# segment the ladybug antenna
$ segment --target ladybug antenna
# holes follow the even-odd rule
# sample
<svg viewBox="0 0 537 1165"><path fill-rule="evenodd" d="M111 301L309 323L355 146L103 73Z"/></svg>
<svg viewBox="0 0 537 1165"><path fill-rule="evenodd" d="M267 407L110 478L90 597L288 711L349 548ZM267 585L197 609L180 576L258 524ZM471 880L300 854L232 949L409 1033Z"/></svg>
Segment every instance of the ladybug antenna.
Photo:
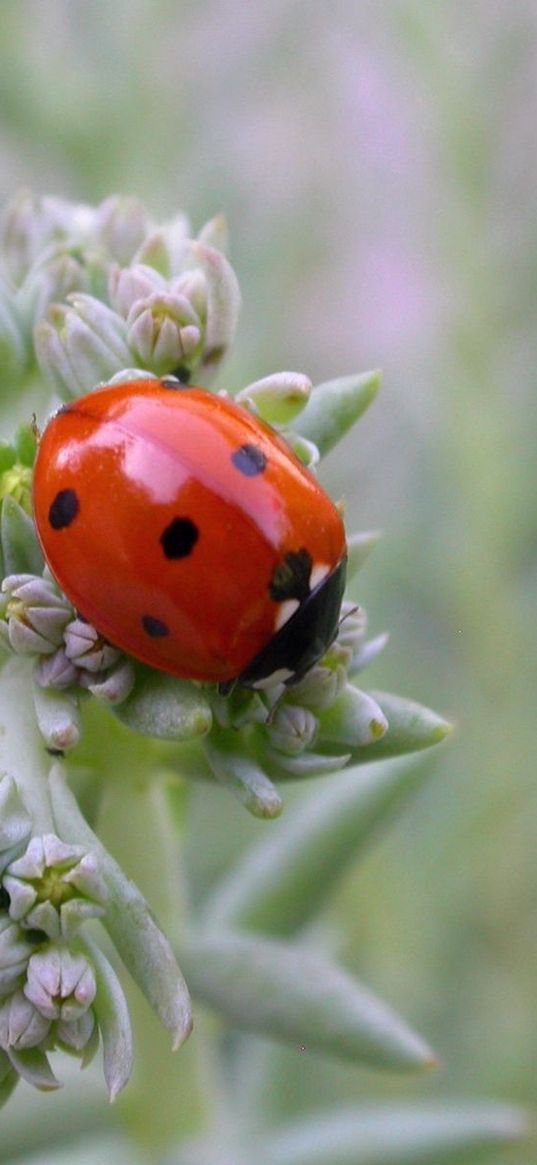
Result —
<svg viewBox="0 0 537 1165"><path fill-rule="evenodd" d="M339 620L338 625L338 630L342 625L349 617L350 617L360 611L360 604L353 604L345 613Z"/></svg>

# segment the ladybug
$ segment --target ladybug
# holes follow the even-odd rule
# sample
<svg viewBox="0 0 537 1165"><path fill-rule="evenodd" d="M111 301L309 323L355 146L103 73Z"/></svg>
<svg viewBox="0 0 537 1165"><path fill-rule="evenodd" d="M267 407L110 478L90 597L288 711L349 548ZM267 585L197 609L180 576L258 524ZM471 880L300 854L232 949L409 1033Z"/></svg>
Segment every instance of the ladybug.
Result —
<svg viewBox="0 0 537 1165"><path fill-rule="evenodd" d="M38 535L49 568L74 606L111 643L151 666L182 678L219 683L224 692L236 682L250 689L297 682L325 652L336 635L345 580L346 542L342 516L316 480L272 428L231 400L171 379L146 379L102 387L58 409L41 436L35 465L33 504Z"/></svg>

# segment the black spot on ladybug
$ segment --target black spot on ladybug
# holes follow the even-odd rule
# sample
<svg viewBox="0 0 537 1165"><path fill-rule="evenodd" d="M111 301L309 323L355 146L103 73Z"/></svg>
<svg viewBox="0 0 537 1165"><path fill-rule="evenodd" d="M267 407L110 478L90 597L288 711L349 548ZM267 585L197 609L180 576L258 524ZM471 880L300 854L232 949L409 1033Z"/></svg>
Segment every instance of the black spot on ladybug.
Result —
<svg viewBox="0 0 537 1165"><path fill-rule="evenodd" d="M177 559L186 557L190 554L199 538L199 530L193 521L186 517L176 517L161 534L160 540L165 556L169 559Z"/></svg>
<svg viewBox="0 0 537 1165"><path fill-rule="evenodd" d="M149 615L143 615L141 621L145 632L152 638L163 638L169 635L169 629L166 623L156 617Z"/></svg>
<svg viewBox="0 0 537 1165"><path fill-rule="evenodd" d="M296 552L290 550L275 569L269 587L269 594L272 601L281 602L291 599L296 599L301 602L308 597L310 590L310 579L312 567L312 558L307 549L303 548Z"/></svg>
<svg viewBox="0 0 537 1165"><path fill-rule="evenodd" d="M75 490L67 488L58 492L53 501L49 509L49 522L53 529L58 530L68 527L74 520L77 516L79 511L79 501Z"/></svg>
<svg viewBox="0 0 537 1165"><path fill-rule="evenodd" d="M252 444L244 444L232 454L231 459L233 464L244 476L251 477L257 476L265 470L267 462L266 456L260 448Z"/></svg>

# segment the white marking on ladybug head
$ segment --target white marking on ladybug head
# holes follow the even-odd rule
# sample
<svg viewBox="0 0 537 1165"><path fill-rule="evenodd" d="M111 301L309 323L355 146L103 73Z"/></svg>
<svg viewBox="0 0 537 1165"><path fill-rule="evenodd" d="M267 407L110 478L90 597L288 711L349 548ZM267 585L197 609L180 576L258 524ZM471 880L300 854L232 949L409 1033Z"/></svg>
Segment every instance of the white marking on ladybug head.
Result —
<svg viewBox="0 0 537 1165"><path fill-rule="evenodd" d="M291 669L285 668L281 668L276 670L269 675L255 682L252 687L259 690L262 690L270 688L278 684L284 684L295 674Z"/></svg>
<svg viewBox="0 0 537 1165"><path fill-rule="evenodd" d="M279 603L275 616L274 627L275 632L279 631L284 624L289 620L299 607L300 604L298 599L288 599Z"/></svg>
<svg viewBox="0 0 537 1165"><path fill-rule="evenodd" d="M312 567L309 581L310 589L311 591L315 589L330 572L330 566L325 563L315 563Z"/></svg>

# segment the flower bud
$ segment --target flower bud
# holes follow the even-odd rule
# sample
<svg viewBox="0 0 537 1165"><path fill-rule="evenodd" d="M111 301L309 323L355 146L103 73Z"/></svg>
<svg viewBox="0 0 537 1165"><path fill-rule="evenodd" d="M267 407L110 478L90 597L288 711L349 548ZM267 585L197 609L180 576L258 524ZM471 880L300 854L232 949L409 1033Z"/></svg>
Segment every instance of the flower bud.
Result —
<svg viewBox="0 0 537 1165"><path fill-rule="evenodd" d="M3 217L2 246L5 265L15 285L20 285L28 272L49 245L68 239L73 243L84 244L91 240L95 215L95 210L86 204L74 203L59 198L48 196L37 198L29 191L22 189L8 206Z"/></svg>
<svg viewBox="0 0 537 1165"><path fill-rule="evenodd" d="M78 668L83 668L92 674L104 671L118 662L121 657L121 652L102 637L92 625L80 619L74 619L67 626L64 631L65 656Z"/></svg>
<svg viewBox="0 0 537 1165"><path fill-rule="evenodd" d="M117 705L123 702L130 694L134 686L136 676L132 660L127 657L121 657L115 666L111 667L105 674L93 676L90 672L81 671L79 678L79 683L97 698L108 704Z"/></svg>
<svg viewBox="0 0 537 1165"><path fill-rule="evenodd" d="M72 934L86 918L102 916L106 892L96 857L79 846L67 845L51 833L31 840L24 855L11 863L5 872L3 883L10 897L9 915L16 921L24 920L25 927L42 930L51 938Z"/></svg>
<svg viewBox="0 0 537 1165"><path fill-rule="evenodd" d="M28 329L32 329L46 319L49 308L54 303L58 304L65 303L70 295L79 292L98 294L105 291L106 285L105 265L102 257L90 252L82 252L78 246L70 247L63 243L49 248L44 252L39 261L30 270L17 295L16 302L18 310Z"/></svg>
<svg viewBox="0 0 537 1165"><path fill-rule="evenodd" d="M96 384L107 380L120 368L129 366L133 361L126 342L126 326L120 316L94 297L77 292L68 297L68 305L52 305L48 314L48 320L38 325L34 332L36 357L41 368L59 390L75 396L92 390Z"/></svg>
<svg viewBox="0 0 537 1165"><path fill-rule="evenodd" d="M200 321L186 297L167 292L156 292L134 303L127 318L128 342L135 356L158 376L185 365L190 367L194 362L194 355L200 348L202 336Z"/></svg>
<svg viewBox="0 0 537 1165"><path fill-rule="evenodd" d="M25 333L21 316L15 306L13 292L4 281L0 279L0 381L7 384L21 377L29 363L31 344L29 334Z"/></svg>
<svg viewBox="0 0 537 1165"><path fill-rule="evenodd" d="M20 284L42 248L54 234L55 225L50 219L41 200L36 198L28 190L21 190L7 207L4 216L2 238L2 246L5 265L15 285Z"/></svg>
<svg viewBox="0 0 537 1165"><path fill-rule="evenodd" d="M180 213L171 220L151 232L143 241L135 257L137 262L150 266L161 273L166 280L172 278L183 269L190 225L188 218L184 214Z"/></svg>
<svg viewBox="0 0 537 1165"><path fill-rule="evenodd" d="M328 707L334 702L345 685L347 678L345 667L340 664L334 667L324 666L322 663L313 667L293 688L293 701L302 706L313 708L319 711Z"/></svg>
<svg viewBox="0 0 537 1165"><path fill-rule="evenodd" d="M50 1021L38 1011L20 988L0 1004L0 1048L7 1050L11 1048L20 1049L37 1047L46 1037L50 1028Z"/></svg>
<svg viewBox="0 0 537 1165"><path fill-rule="evenodd" d="M96 210L94 227L96 240L105 248L109 255L119 263L125 265L129 263L151 228L151 221L143 203L137 198L114 195L104 200Z"/></svg>
<svg viewBox="0 0 537 1165"><path fill-rule="evenodd" d="M199 268L186 271L171 281L170 289L173 294L186 297L200 321L207 318L207 282L204 274Z"/></svg>
<svg viewBox="0 0 537 1165"><path fill-rule="evenodd" d="M372 663L377 656L385 647L389 639L389 634L384 632L374 638L363 643L352 657L349 667L349 671L356 673L363 670Z"/></svg>
<svg viewBox="0 0 537 1165"><path fill-rule="evenodd" d="M78 683L80 678L79 669L68 659L64 648L60 647L50 655L41 657L36 662L34 669L34 679L41 688L52 688L63 691Z"/></svg>
<svg viewBox="0 0 537 1165"><path fill-rule="evenodd" d="M197 237L199 241L215 249L227 254L229 249L229 233L227 220L224 214L218 214L206 222L199 232Z"/></svg>
<svg viewBox="0 0 537 1165"><path fill-rule="evenodd" d="M66 946L50 943L32 955L28 963L27 978L23 991L26 997L46 1020L60 1020L66 1023L76 1022L91 1006L95 998L96 990L95 972L85 955L72 953Z"/></svg>
<svg viewBox="0 0 537 1165"><path fill-rule="evenodd" d="M283 703L277 709L267 727L267 735L272 746L287 755L295 756L301 753L313 743L316 735L318 723L313 713L306 708Z"/></svg>
<svg viewBox="0 0 537 1165"><path fill-rule="evenodd" d="M68 1021L60 1020L55 1023L54 1031L55 1043L69 1051L79 1053L88 1046L94 1034L97 1035L96 1048L98 1044L98 1035L95 1031L96 1023L95 1016L92 1010L88 1009L75 1020ZM89 1061L84 1057L83 1066Z"/></svg>
<svg viewBox="0 0 537 1165"><path fill-rule="evenodd" d="M289 424L294 418L307 404L312 388L312 381L302 373L282 372L265 377L250 384L238 393L235 399L240 403L251 408L270 424Z"/></svg>
<svg viewBox="0 0 537 1165"><path fill-rule="evenodd" d="M35 949L33 945L29 943L22 928L3 911L0 915L0 996L10 995L20 984L25 976L28 961Z"/></svg>
<svg viewBox="0 0 537 1165"><path fill-rule="evenodd" d="M7 626L7 638L10 646L15 652L23 654L52 654L62 642L64 628L72 617L72 609L66 598L59 594L53 582L45 577L29 574L7 575L2 583L0 601L0 617Z"/></svg>
<svg viewBox="0 0 537 1165"><path fill-rule="evenodd" d="M226 354L234 338L240 306L240 294L238 282L234 271L229 262L221 252L198 241L193 241L189 246L185 267L198 269L203 273L206 283L206 303L205 332L203 344L203 354L200 367L203 373L205 383L209 374L215 372Z"/></svg>
<svg viewBox="0 0 537 1165"><path fill-rule="evenodd" d="M141 264L136 264L129 267L122 268L117 265L113 266L110 272L108 282L108 292L110 303L113 309L126 319L133 305L140 300L145 300L153 293L167 291L167 284L163 276L149 266Z"/></svg>

